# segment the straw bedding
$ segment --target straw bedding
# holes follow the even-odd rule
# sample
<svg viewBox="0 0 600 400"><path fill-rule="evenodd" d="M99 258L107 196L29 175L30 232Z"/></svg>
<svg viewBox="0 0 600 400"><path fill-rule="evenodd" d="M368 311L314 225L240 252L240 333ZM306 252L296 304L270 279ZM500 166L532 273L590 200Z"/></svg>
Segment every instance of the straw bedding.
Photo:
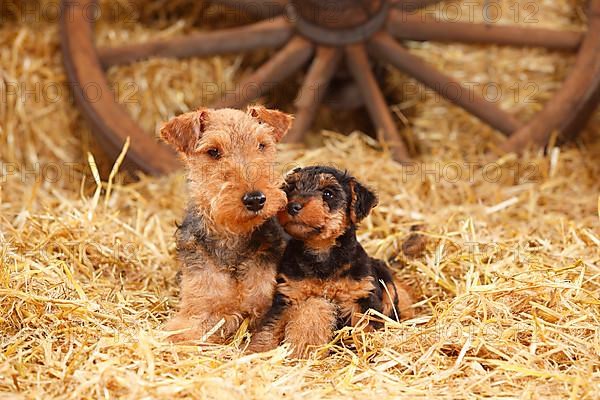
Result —
<svg viewBox="0 0 600 400"><path fill-rule="evenodd" d="M419 164L403 167L393 163L377 141L362 134L340 135L330 123L332 117L323 111L316 132L325 127L323 144L313 148L281 147L281 167L326 162L350 170L378 191L382 201L360 229L360 239L371 254L389 260L415 290L418 300L416 318L399 324L391 322L380 332L343 331L312 360L297 361L286 358L286 347L264 354L244 355L241 351L246 333L242 330L230 346L176 346L164 342L160 327L177 306L173 232L185 206L184 180L181 174L129 182L120 174L99 183L97 172L111 170L92 141L90 131L69 99L58 43L57 24L48 18L25 18L19 11L20 3L6 3L0 34L0 58L3 100L0 104L0 158L4 164L0 194L0 390L9 398L69 399L92 398L366 398L598 398L600 391L600 239L599 216L600 168L599 113L594 116L579 141L565 147L493 159L483 153L493 151L503 138L470 116L428 92L402 98L392 105L399 122L411 119L401 131L417 152ZM503 90L515 83L536 83L539 89L530 101L506 95L500 104L526 119L557 89L573 58L546 51L431 44L411 44L413 51L462 79L497 82ZM203 82L230 83L256 66L264 54L252 57L230 57L188 61L154 60L111 70L108 77L118 85L136 82L139 87L126 105L150 132L166 117L205 101L194 87ZM133 21L102 20L98 27L98 40L107 44L191 31L198 14L189 12L190 3L165 1L152 8L141 3L134 6ZM561 1L538 1L540 25L575 29L583 24L580 3ZM421 224L428 241L424 254L414 259L397 259L412 224ZM61 96L7 94L16 84L28 88L54 87ZM386 75L388 93L414 87L403 75L391 72Z"/></svg>

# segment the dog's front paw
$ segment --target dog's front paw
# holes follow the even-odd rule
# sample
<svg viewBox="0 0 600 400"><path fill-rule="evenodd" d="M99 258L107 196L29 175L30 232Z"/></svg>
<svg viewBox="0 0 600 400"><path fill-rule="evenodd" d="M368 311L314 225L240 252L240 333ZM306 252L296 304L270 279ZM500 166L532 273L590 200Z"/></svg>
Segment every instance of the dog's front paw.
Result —
<svg viewBox="0 0 600 400"><path fill-rule="evenodd" d="M174 318L167 322L163 328L163 330L167 332L167 340L173 343L177 343L202 339L204 332L198 329L199 325L198 320L194 320L188 317L176 316Z"/></svg>
<svg viewBox="0 0 600 400"><path fill-rule="evenodd" d="M198 341L215 344L222 344L232 337L240 326L243 319L239 314L224 316L220 318L214 315L209 317L193 316L176 316L165 325L164 330L173 333L168 335L168 340L172 342Z"/></svg>

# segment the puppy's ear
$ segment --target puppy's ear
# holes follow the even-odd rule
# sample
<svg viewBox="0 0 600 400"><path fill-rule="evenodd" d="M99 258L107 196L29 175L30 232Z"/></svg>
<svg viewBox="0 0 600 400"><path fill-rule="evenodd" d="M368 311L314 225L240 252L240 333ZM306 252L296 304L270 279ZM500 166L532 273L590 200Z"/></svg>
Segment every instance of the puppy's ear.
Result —
<svg viewBox="0 0 600 400"><path fill-rule="evenodd" d="M293 189L300 178L300 176L299 172L300 172L302 168L298 167L288 172L284 178L284 182L282 186L282 190L289 194L289 192Z"/></svg>
<svg viewBox="0 0 600 400"><path fill-rule="evenodd" d="M302 169L301 167L297 167L292 170L289 171L284 178L286 182L291 183L296 183L300 178L300 174L299 174Z"/></svg>
<svg viewBox="0 0 600 400"><path fill-rule="evenodd" d="M289 114L276 110L266 109L264 106L256 105L254 106L249 106L247 110L248 114L255 118L261 123L263 123L269 126L273 129L273 136L276 142L279 142L291 127L293 120L293 116Z"/></svg>
<svg viewBox="0 0 600 400"><path fill-rule="evenodd" d="M353 223L357 223L364 219L378 203L378 198L373 192L364 186L352 177L349 184L350 186L351 197L350 208L350 216Z"/></svg>
<svg viewBox="0 0 600 400"><path fill-rule="evenodd" d="M193 153L206 127L209 111L206 109L199 109L199 110L182 114L172 118L161 127L160 134L161 138L166 142L172 145L178 152L188 155Z"/></svg>

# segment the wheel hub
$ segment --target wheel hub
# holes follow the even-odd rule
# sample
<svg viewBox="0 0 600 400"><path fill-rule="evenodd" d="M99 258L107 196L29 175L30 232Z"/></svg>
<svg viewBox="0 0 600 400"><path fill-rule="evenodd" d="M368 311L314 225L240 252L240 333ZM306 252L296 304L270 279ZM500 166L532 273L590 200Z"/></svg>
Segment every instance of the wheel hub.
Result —
<svg viewBox="0 0 600 400"><path fill-rule="evenodd" d="M112 156L117 158L126 140L132 139L125 164L155 174L171 171L179 165L171 150L157 143L154 136L147 134L111 95L91 103L82 89L93 84L107 94L110 90L105 74L106 68L154 57L209 57L222 54L234 54L261 49L277 49L269 59L242 80L234 91L223 94L213 107L241 107L263 95L268 89L308 65L302 84L295 101L295 123L285 139L297 142L309 128L327 93L332 92L343 100L359 97L367 110L378 136L384 140L392 156L399 161L409 161L408 152L384 97L373 66L376 62L386 64L410 76L497 130L509 136L501 148L506 151L519 151L531 143L544 144L558 130L564 138L574 135L591 114L600 99L600 0L590 0L588 10L588 32L555 30L543 28L435 20L424 20L412 12L441 0L209 0L233 8L247 8L261 20L248 25L211 31L195 32L166 39L153 39L140 43L100 48L95 48L93 22L85 12L95 0L62 1L61 41L67 74L77 85L75 99ZM530 122L526 123L412 53L402 44L402 40L471 43L534 47L577 52L575 64L560 90ZM357 93L349 94L347 89L352 89Z"/></svg>
<svg viewBox="0 0 600 400"><path fill-rule="evenodd" d="M386 20L390 8L387 0L331 0L327 1L313 0L293 0L287 8L287 16L293 23L300 34L315 43L330 46L340 46L364 41L381 29Z"/></svg>

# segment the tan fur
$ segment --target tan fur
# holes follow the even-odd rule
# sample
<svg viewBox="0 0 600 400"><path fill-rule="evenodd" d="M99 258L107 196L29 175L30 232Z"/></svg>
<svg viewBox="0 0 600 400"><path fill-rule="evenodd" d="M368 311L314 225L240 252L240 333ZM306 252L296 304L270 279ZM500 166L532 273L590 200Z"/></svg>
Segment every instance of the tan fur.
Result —
<svg viewBox="0 0 600 400"><path fill-rule="evenodd" d="M295 202L302 205L302 212L296 216L292 217L284 209L278 213L278 218L281 224L289 234L296 238L303 240L308 248L316 252L323 251L330 248L335 242L336 238L341 235L348 225L348 219L345 210L341 209L332 214L327 204L322 197L318 197L312 196L308 198L301 195L288 198L288 202ZM335 177L328 174L320 174L318 177L318 186L320 189L334 186L340 187ZM299 181L299 174L292 172L286 176L286 181L288 185Z"/></svg>
<svg viewBox="0 0 600 400"><path fill-rule="evenodd" d="M256 118L261 122L271 127L274 135L277 141L281 140L282 138L288 130L293 120L293 116L274 110L269 110L262 106L251 106L248 110L249 114Z"/></svg>
<svg viewBox="0 0 600 400"><path fill-rule="evenodd" d="M268 351L277 347L283 340L285 336L285 330L288 320L288 316L285 311L282 316L275 321L272 325L262 327L257 332L253 333L251 341L247 349L247 351L251 353Z"/></svg>
<svg viewBox="0 0 600 400"><path fill-rule="evenodd" d="M292 301L299 301L311 297L322 297L326 299L340 303L356 300L367 296L374 288L374 284L370 276L361 280L357 280L349 278L339 278L323 280L314 278L299 280L292 280L286 279L278 285L278 290Z"/></svg>
<svg viewBox="0 0 600 400"><path fill-rule="evenodd" d="M313 297L321 297L338 305L340 315L345 318L352 317L355 312L360 312L356 305L358 299L368 296L374 288L374 284L370 276L360 280L356 280L349 278L337 278L324 280L314 279L305 279L298 281L290 280L286 280L278 285L279 292L288 297L292 303L301 303L306 299Z"/></svg>
<svg viewBox="0 0 600 400"><path fill-rule="evenodd" d="M213 342L221 342L235 332L243 318L239 308L239 302L232 302L231 299L237 297L235 291L236 286L229 275L212 267L192 272L184 272L181 284L181 300L179 313L164 327L168 331L186 329L186 331L169 337L174 341L179 341L199 339L219 323L220 319L225 317L225 323L211 338L203 338Z"/></svg>
<svg viewBox="0 0 600 400"><path fill-rule="evenodd" d="M397 320L395 306L397 298L401 296L403 309L411 304L410 298L396 289L391 273L384 263L369 256L355 239L354 225L366 216L377 201L376 195L343 172L321 167L305 168L297 169L286 177L285 189L289 203L288 207L278 213L278 219L286 231L295 239L288 246L281 264L276 292L271 311L266 316L259 331L253 336L249 351L264 351L275 347L283 341L291 344L296 357L304 357L312 347L322 345L331 340L335 328L339 326L357 326L368 307ZM372 330L382 325L379 321L365 320L363 329ZM389 287L383 293L378 279Z"/></svg>
<svg viewBox="0 0 600 400"><path fill-rule="evenodd" d="M295 357L305 357L308 353L309 348L325 344L330 340L334 331L338 315L344 318L348 318L355 323L360 319L360 308L357 304L357 300L366 296L373 290L374 284L369 276L361 280L356 280L337 276L331 279L322 280L318 279L290 280L280 275L282 281L278 285L278 291L288 299L290 304L276 320L253 335L248 351L253 352L267 351L276 347L283 341L292 344Z"/></svg>
<svg viewBox="0 0 600 400"><path fill-rule="evenodd" d="M332 339L336 324L336 312L337 306L332 302L324 298L316 297L311 297L291 306L286 312L286 318L288 322L285 327L284 339L284 343L289 343L292 348L292 356L296 358L304 358L308 356L311 349L315 347L325 345Z"/></svg>
<svg viewBox="0 0 600 400"><path fill-rule="evenodd" d="M351 200L350 201L350 219L355 225L358 221L355 210L355 205L357 197L357 193L356 193L354 181L350 181Z"/></svg>
<svg viewBox="0 0 600 400"><path fill-rule="evenodd" d="M255 229L277 213L286 203L286 195L280 188L282 181L274 172L276 145L290 127L292 118L286 114L255 105L244 112L232 109L202 109L175 117L165 124L161 130L161 137L178 151L187 168L189 193L195 212L202 216L202 229L224 249L240 247ZM209 341L222 342L235 333L244 318L249 318L253 327L270 306L274 290L276 261L261 261L262 248L251 258L241 264L230 265L210 254L191 237L178 242L178 249L187 255L182 270L180 311L166 326L167 330L186 330L170 337L175 341L200 339L223 319L225 323L210 337ZM260 213L249 212L240 201L244 194L256 190L266 195L266 202ZM215 151L219 154L217 159L210 154Z"/></svg>
<svg viewBox="0 0 600 400"><path fill-rule="evenodd" d="M344 210L340 210L333 215L329 213L326 203L321 199L312 198L308 201L304 201L300 199L290 199L290 201L297 201L303 205L302 213L292 219L284 209L278 213L278 219L287 232L296 237L302 237L308 247L315 251L319 251L329 249L333 244L338 236L343 233L347 226L347 218ZM321 230L319 232L315 231L316 227Z"/></svg>
<svg viewBox="0 0 600 400"><path fill-rule="evenodd" d="M235 333L244 318L248 317L252 326L263 316L270 306L273 295L275 284L273 269L271 265L253 265L247 271L243 280L237 280L227 271L218 266L206 265L201 269L195 269L190 272L184 272L182 276L180 309L176 317L167 324L165 330L189 329L187 331L169 337L174 341L178 341L199 339L224 317L226 323L211 337L206 341L215 342L222 342Z"/></svg>
<svg viewBox="0 0 600 400"><path fill-rule="evenodd" d="M305 241L306 246L316 252L325 251L331 248L335 242L336 238L341 235L346 228L347 224L346 219L347 221L346 214L341 210L333 215L329 215L324 229L317 235L306 238Z"/></svg>
<svg viewBox="0 0 600 400"><path fill-rule="evenodd" d="M302 212L297 218L298 221L312 227L320 227L326 224L328 218L328 214L324 202L320 199L312 197L307 201L298 200L302 206ZM295 202L295 199L290 200Z"/></svg>
<svg viewBox="0 0 600 400"><path fill-rule="evenodd" d="M414 318L416 314L415 309L411 306L415 303L414 299L415 297L411 288L403 283L395 279L395 285L397 289L398 299L398 304L400 315L402 320L410 319Z"/></svg>
<svg viewBox="0 0 600 400"><path fill-rule="evenodd" d="M205 127L204 125L209 112L202 108L194 112L189 112L172 119L162 126L160 133L161 138L172 145L179 152L185 154L192 154L194 151Z"/></svg>
<svg viewBox="0 0 600 400"><path fill-rule="evenodd" d="M336 326L338 306L330 300L320 297L308 297L299 301L295 301L283 311L282 315L270 325L264 327L253 335L252 340L247 350L251 352L261 352L271 350L282 343L289 343L292 348L292 356L296 358L303 358L307 357L311 348L327 344L332 338Z"/></svg>
<svg viewBox="0 0 600 400"><path fill-rule="evenodd" d="M211 112L204 119L204 130L200 139L195 142L194 151L183 155L188 167L189 191L193 201L214 224L216 230L227 231L234 235L246 233L262 223L266 218L272 216L286 204L286 196L280 189L283 180L275 173L274 167L276 150L275 145L279 137L274 134L272 128L241 111L225 109ZM267 201L261 213L257 215L251 215L239 206L239 199L246 193L253 190L260 190L266 195ZM211 149L217 149L224 155L218 160L213 160L206 152ZM262 142L266 147L260 152L259 146Z"/></svg>

